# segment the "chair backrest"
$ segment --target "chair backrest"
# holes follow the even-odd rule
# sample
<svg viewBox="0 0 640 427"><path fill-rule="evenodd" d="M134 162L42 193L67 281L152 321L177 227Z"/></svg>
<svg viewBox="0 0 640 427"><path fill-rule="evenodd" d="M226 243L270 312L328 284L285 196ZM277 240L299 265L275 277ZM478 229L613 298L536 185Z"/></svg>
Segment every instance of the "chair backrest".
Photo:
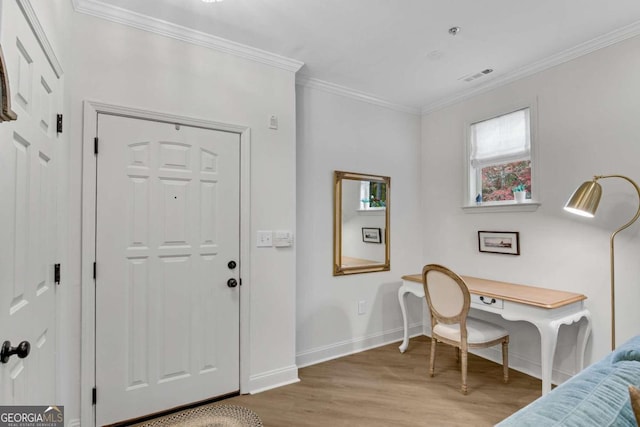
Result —
<svg viewBox="0 0 640 427"><path fill-rule="evenodd" d="M436 323L451 324L460 323L462 333L466 336L466 319L470 306L470 295L467 285L461 277L449 269L443 266L435 264L429 264L424 267L422 273L423 284L426 298L431 313L432 329Z"/></svg>

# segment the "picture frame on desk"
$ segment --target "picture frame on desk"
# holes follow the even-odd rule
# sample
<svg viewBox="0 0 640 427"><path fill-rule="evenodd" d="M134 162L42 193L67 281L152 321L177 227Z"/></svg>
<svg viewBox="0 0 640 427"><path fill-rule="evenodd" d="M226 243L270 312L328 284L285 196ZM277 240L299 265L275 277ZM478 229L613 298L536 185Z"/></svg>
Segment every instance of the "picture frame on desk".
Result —
<svg viewBox="0 0 640 427"><path fill-rule="evenodd" d="M478 231L478 246L480 252L513 255L520 255L519 232L505 231Z"/></svg>

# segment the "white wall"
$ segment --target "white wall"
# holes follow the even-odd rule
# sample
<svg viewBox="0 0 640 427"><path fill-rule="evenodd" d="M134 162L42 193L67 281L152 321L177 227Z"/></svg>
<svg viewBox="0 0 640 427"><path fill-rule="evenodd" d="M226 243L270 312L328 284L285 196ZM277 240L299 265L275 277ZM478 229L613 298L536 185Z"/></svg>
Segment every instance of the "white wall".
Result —
<svg viewBox="0 0 640 427"><path fill-rule="evenodd" d="M637 207L637 197L632 187L623 181L602 180L604 194L596 219L587 220L565 213L562 208L574 189L582 182L597 174L618 173L640 181L640 79L640 38L634 38L598 51L428 115L422 118L422 156L423 250L426 261L442 263L464 274L582 293L588 296L586 304L593 314L593 333L587 351L587 362L593 362L610 351L609 268L608 236L611 231L631 217ZM461 210L464 170L464 123L471 118L516 102L536 98L538 103L537 131L540 209L532 213L502 213L468 214ZM640 299L639 227L637 224L617 237L617 344L638 333L640 318L637 303ZM528 324L503 322L511 332L510 361L512 365L539 375L539 337L536 330ZM477 247L477 230L519 231L521 238L521 257L479 253ZM557 378L575 372L571 342L575 339L576 327L562 327L556 358Z"/></svg>
<svg viewBox="0 0 640 427"><path fill-rule="evenodd" d="M251 127L251 280L243 280L243 289L251 288L250 329L250 390L298 379L295 363L295 248L254 248L256 230L295 230L296 175L295 118L295 73L77 13L73 21L72 63L68 82L71 93L72 116L69 125L72 140L70 179L70 272L72 276L73 302L69 308L75 321L73 334L78 340L80 335L80 289L92 283L80 283L80 268L82 104L85 99ZM80 341L75 341L70 350L70 363L79 369ZM267 128L270 113L279 117L279 130L272 130ZM70 372L79 388L79 370ZM74 414L78 402L72 402Z"/></svg>
<svg viewBox="0 0 640 427"><path fill-rule="evenodd" d="M402 331L402 319L397 296L401 275L419 272L422 266L420 237L421 215L419 208L420 156L420 121L419 117L303 86L297 86L297 179L298 183L297 298L297 359L300 366L360 350L364 348L400 339ZM391 238L391 271L336 277L332 276L333 198L333 170L391 176ZM410 301L409 309L414 332L422 332L422 300ZM364 316L356 314L358 300L366 300L367 312Z"/></svg>

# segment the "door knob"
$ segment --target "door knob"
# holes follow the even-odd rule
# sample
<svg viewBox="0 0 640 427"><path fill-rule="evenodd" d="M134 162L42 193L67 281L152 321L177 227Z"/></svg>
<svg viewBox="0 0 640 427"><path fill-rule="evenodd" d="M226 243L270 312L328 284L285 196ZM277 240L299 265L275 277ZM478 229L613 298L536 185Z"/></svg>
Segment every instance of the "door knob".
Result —
<svg viewBox="0 0 640 427"><path fill-rule="evenodd" d="M232 270L236 268L237 264L234 260L228 262L228 268Z"/></svg>
<svg viewBox="0 0 640 427"><path fill-rule="evenodd" d="M229 278L227 282L228 287L233 288L235 288L238 284L235 278Z"/></svg>
<svg viewBox="0 0 640 427"><path fill-rule="evenodd" d="M30 352L30 343L27 341L23 341L16 347L11 347L10 341L4 341L4 342L0 350L0 362L4 364L8 362L11 356L15 354L20 358L24 358L28 356Z"/></svg>

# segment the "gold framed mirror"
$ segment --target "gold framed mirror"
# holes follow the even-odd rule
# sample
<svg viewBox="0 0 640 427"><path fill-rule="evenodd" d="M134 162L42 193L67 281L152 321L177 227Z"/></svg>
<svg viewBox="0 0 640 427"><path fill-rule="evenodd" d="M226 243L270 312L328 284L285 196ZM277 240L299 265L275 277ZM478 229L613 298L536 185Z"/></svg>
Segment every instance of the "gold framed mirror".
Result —
<svg viewBox="0 0 640 427"><path fill-rule="evenodd" d="M390 177L340 171L334 171L334 243L333 276L384 271L390 270Z"/></svg>
<svg viewBox="0 0 640 427"><path fill-rule="evenodd" d="M11 103L9 86L8 75L8 71L5 64L4 57L2 53L2 49L0 45L0 122L16 120L18 116L11 109Z"/></svg>

